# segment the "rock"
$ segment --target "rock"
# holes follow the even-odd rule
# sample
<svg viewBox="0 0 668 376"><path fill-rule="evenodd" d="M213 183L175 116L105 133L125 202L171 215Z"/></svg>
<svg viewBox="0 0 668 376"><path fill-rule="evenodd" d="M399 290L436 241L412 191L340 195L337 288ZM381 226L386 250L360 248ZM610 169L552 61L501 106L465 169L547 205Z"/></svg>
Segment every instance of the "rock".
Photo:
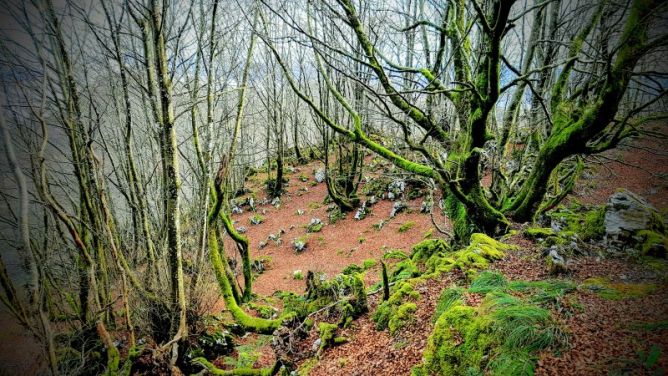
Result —
<svg viewBox="0 0 668 376"><path fill-rule="evenodd" d="M307 227L307 232L311 233L315 232L319 232L322 228L323 226L323 222L318 218L312 218Z"/></svg>
<svg viewBox="0 0 668 376"><path fill-rule="evenodd" d="M254 211L255 209L254 201L253 197L248 197L247 201L248 207L249 205L250 210Z"/></svg>
<svg viewBox="0 0 668 376"><path fill-rule="evenodd" d="M397 197L404 193L406 187L406 183L405 180L401 179L395 179L395 180L391 182L388 186L388 191Z"/></svg>
<svg viewBox="0 0 668 376"><path fill-rule="evenodd" d="M265 271L265 267L263 262L260 260L253 260L252 264L251 262L251 267L253 271L259 274L263 273Z"/></svg>
<svg viewBox="0 0 668 376"><path fill-rule="evenodd" d="M271 205L277 208L279 207L281 202L279 197L275 197L271 202Z"/></svg>
<svg viewBox="0 0 668 376"><path fill-rule="evenodd" d="M291 173L295 173L296 171L296 169L292 166L287 166L286 169L287 172Z"/></svg>
<svg viewBox="0 0 668 376"><path fill-rule="evenodd" d="M394 202L392 210L390 214L390 218L392 218L397 214L407 209L407 205L403 202L401 201L397 201L395 202Z"/></svg>
<svg viewBox="0 0 668 376"><path fill-rule="evenodd" d="M395 196L396 195L392 192L388 192L387 194L387 198L390 200L394 200Z"/></svg>
<svg viewBox="0 0 668 376"><path fill-rule="evenodd" d="M367 201L368 206L371 206L377 203L378 201L377 197L374 195L372 195Z"/></svg>
<svg viewBox="0 0 668 376"><path fill-rule="evenodd" d="M300 209L297 210L297 215L300 216L302 216L305 212L304 210Z"/></svg>
<svg viewBox="0 0 668 376"><path fill-rule="evenodd" d="M637 230L647 229L651 222L654 214L658 214L657 210L641 197L634 194L627 190L620 190L612 195L608 200L606 205L605 222L606 235L611 236L617 236L626 232L633 232Z"/></svg>
<svg viewBox="0 0 668 376"><path fill-rule="evenodd" d="M240 234L243 234L247 232L247 231L246 227L241 226L237 228L236 227L236 231Z"/></svg>
<svg viewBox="0 0 668 376"><path fill-rule="evenodd" d="M233 206L231 210L232 214L242 214L243 212L243 211L240 207L236 206Z"/></svg>
<svg viewBox="0 0 668 376"><path fill-rule="evenodd" d="M299 253L303 251L307 248L307 244L305 240L303 239L294 239L293 242L293 247L297 253Z"/></svg>
<svg viewBox="0 0 668 376"><path fill-rule="evenodd" d="M610 246L618 249L624 249L628 247L641 248L648 247L641 242L646 238L642 234L648 231L654 232L662 236L665 234L665 226L659 212L643 198L627 190L619 190L611 196L606 204L604 221L605 231L605 242Z"/></svg>
<svg viewBox="0 0 668 376"><path fill-rule="evenodd" d="M319 169L315 171L315 179L317 183L321 183L324 182L325 178L325 170L323 169Z"/></svg>
<svg viewBox="0 0 668 376"><path fill-rule="evenodd" d="M430 213L433 207L433 202L431 199L427 199L422 202L420 211L422 212L420 213Z"/></svg>
<svg viewBox="0 0 668 376"><path fill-rule="evenodd" d="M312 347L312 351L314 352L318 351L321 345L322 341L320 338L318 338L313 342Z"/></svg>
<svg viewBox="0 0 668 376"><path fill-rule="evenodd" d="M267 246L267 242L263 241L262 240L259 244L259 249L262 249L266 247Z"/></svg>
<svg viewBox="0 0 668 376"><path fill-rule="evenodd" d="M552 246L549 250L547 257L547 264L550 274L555 275L563 274L568 272L568 269L566 261L558 252L558 246Z"/></svg>
<svg viewBox="0 0 668 376"><path fill-rule="evenodd" d="M354 219L357 220L361 220L365 217L367 213L366 206L366 202L365 200L357 210L354 216Z"/></svg>

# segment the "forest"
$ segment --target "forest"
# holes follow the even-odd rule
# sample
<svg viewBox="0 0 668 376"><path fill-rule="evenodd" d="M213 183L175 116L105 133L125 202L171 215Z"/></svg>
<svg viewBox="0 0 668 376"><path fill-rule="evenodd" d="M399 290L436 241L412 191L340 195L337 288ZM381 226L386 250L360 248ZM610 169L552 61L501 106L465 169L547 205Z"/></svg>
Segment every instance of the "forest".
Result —
<svg viewBox="0 0 668 376"><path fill-rule="evenodd" d="M0 376L9 375L570 375L663 375L668 363L668 1L647 0L7 0L0 7L0 363Z"/></svg>

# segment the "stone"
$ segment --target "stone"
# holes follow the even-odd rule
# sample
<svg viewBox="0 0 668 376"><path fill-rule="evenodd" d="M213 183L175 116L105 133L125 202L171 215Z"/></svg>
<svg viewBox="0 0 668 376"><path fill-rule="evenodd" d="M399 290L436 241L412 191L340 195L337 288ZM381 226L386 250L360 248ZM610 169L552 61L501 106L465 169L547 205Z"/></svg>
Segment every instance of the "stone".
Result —
<svg viewBox="0 0 668 376"><path fill-rule="evenodd" d="M390 214L390 218L392 218L397 214L407 209L407 205L403 202L401 201L397 201L395 202L394 202L392 210Z"/></svg>
<svg viewBox="0 0 668 376"><path fill-rule="evenodd" d="M305 211L301 209L298 209L297 211L297 215L300 216L304 215Z"/></svg>
<svg viewBox="0 0 668 376"><path fill-rule="evenodd" d="M607 236L617 237L624 234L634 232L638 230L649 229L654 215L658 215L657 210L641 197L627 190L620 190L612 195L608 200L606 205L605 220L604 222Z"/></svg>
<svg viewBox="0 0 668 376"><path fill-rule="evenodd" d="M233 214L242 214L243 212L243 210L241 208L237 206L233 206L231 211L232 211Z"/></svg>
<svg viewBox="0 0 668 376"><path fill-rule="evenodd" d="M366 206L366 202L365 200L357 210L354 216L355 221L356 220L360 220L364 219L367 213Z"/></svg>
<svg viewBox="0 0 668 376"><path fill-rule="evenodd" d="M267 246L267 242L263 241L262 240L259 244L259 249L262 249L266 247Z"/></svg>
<svg viewBox="0 0 668 376"><path fill-rule="evenodd" d="M563 256L559 254L557 246L552 246L549 250L547 256L547 263L550 274L555 275L563 274L568 272L568 269L566 261Z"/></svg>
<svg viewBox="0 0 668 376"><path fill-rule="evenodd" d="M315 179L317 183L321 183L325 181L325 170L323 169L319 169L315 171Z"/></svg>
<svg viewBox="0 0 668 376"><path fill-rule="evenodd" d="M246 227L242 226L241 226L237 228L236 229L236 230L239 234L243 234L247 232L247 231Z"/></svg>
<svg viewBox="0 0 668 376"><path fill-rule="evenodd" d="M312 351L314 352L318 351L321 345L322 341L320 338L318 338L313 342L312 347Z"/></svg>
<svg viewBox="0 0 668 376"><path fill-rule="evenodd" d="M275 197L271 202L271 205L277 208L279 207L281 202L279 197Z"/></svg>
<svg viewBox="0 0 668 376"><path fill-rule="evenodd" d="M420 212L423 213L430 213L433 207L433 202L431 199L427 199L422 202Z"/></svg>
<svg viewBox="0 0 668 376"><path fill-rule="evenodd" d="M666 232L666 227L660 213L650 204L643 198L627 190L622 189L611 195L606 204L604 222L605 231L604 240L610 250L617 251L623 251L631 249L640 250L647 252L647 247L645 233L657 233L659 238L665 236ZM660 254L662 253L660 249L656 249L654 253Z"/></svg>
<svg viewBox="0 0 668 376"><path fill-rule="evenodd" d="M295 250L295 251L299 253L303 251L307 248L307 244L305 240L299 239L294 239L293 242L293 247Z"/></svg>

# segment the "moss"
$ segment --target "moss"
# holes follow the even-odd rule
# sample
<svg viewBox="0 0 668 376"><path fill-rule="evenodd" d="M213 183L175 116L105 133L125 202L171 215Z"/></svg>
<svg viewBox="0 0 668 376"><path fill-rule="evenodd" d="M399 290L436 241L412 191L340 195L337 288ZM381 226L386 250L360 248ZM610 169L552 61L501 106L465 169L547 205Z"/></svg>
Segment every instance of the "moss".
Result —
<svg viewBox="0 0 668 376"><path fill-rule="evenodd" d="M313 368L318 364L318 359L315 357L308 359L302 363L300 367L298 368L297 373L298 376L308 376Z"/></svg>
<svg viewBox="0 0 668 376"><path fill-rule="evenodd" d="M433 237L434 229L435 228L429 228L423 235L423 239L431 239Z"/></svg>
<svg viewBox="0 0 668 376"><path fill-rule="evenodd" d="M555 235L555 233L551 228L531 227L527 228L524 232L524 236L532 240L545 239L547 238Z"/></svg>
<svg viewBox="0 0 668 376"><path fill-rule="evenodd" d="M364 259L362 266L365 269L363 270L367 270L373 267L377 264L377 261L374 259L366 259L365 261Z"/></svg>
<svg viewBox="0 0 668 376"><path fill-rule="evenodd" d="M253 216L249 218L249 223L253 225L257 225L262 223L266 220L265 219L262 215L258 214L254 214Z"/></svg>
<svg viewBox="0 0 668 376"><path fill-rule="evenodd" d="M391 330L391 334L395 334L396 330L400 329L402 326L401 322L405 320L410 312L410 306L404 305L409 302L415 302L420 298L420 294L414 290L413 285L407 282L402 282L396 285L388 300L381 302L373 314L372 319L376 324L377 330L383 330L389 327L391 322L394 322ZM398 318L401 307L403 307L402 317Z"/></svg>
<svg viewBox="0 0 668 376"><path fill-rule="evenodd" d="M657 288L656 284L638 283L618 283L609 281L607 278L596 277L584 280L583 287L594 292L602 298L609 300L619 300L642 297L654 292Z"/></svg>
<svg viewBox="0 0 668 376"><path fill-rule="evenodd" d="M404 223L398 228L398 232L401 233L407 232L415 226L415 222L413 221L408 221Z"/></svg>
<svg viewBox="0 0 668 376"><path fill-rule="evenodd" d="M446 242L441 239L427 239L413 246L411 255L411 259L415 262L424 262L436 254L442 253L446 253L450 251L450 246Z"/></svg>
<svg viewBox="0 0 668 376"><path fill-rule="evenodd" d="M396 259L403 260L408 258L408 256L406 253L399 249L395 250L393 250L385 253L382 257L384 259Z"/></svg>
<svg viewBox="0 0 668 376"><path fill-rule="evenodd" d="M637 233L637 237L640 238L641 250L642 254L646 256L651 256L655 257L666 258L666 251L668 248L668 237L660 233L650 230L642 230Z"/></svg>
<svg viewBox="0 0 668 376"><path fill-rule="evenodd" d="M410 302L408 302L403 304L398 307L395 314L390 316L388 323L388 328L391 334L395 334L398 330L402 328L408 323L414 320L414 314L417 310L417 304Z"/></svg>
<svg viewBox="0 0 668 376"><path fill-rule="evenodd" d="M410 278L416 277L421 274L416 264L410 259L405 259L397 264L392 271L390 277L390 281L393 282Z"/></svg>
<svg viewBox="0 0 668 376"><path fill-rule="evenodd" d="M579 239L585 241L602 239L605 234L605 228L604 224L605 214L605 206L600 206L589 209L574 203L570 208L566 208L562 207L548 214L549 217L560 222L563 229L558 233L550 234L566 238L576 234ZM549 238L549 235L544 238Z"/></svg>
<svg viewBox="0 0 668 376"><path fill-rule="evenodd" d="M208 372L213 375L234 376L266 376L273 375L277 373L281 363L276 363L273 367L269 368L256 369L254 368L238 368L231 370L223 370L218 368L213 364L208 361L205 358L201 357L193 360L193 362L202 366L207 369Z"/></svg>
<svg viewBox="0 0 668 376"><path fill-rule="evenodd" d="M452 253L440 255L436 254L429 259L426 264L430 270L438 272L448 272L455 268L460 269L470 278L474 277L478 270L483 270L488 268L491 261L505 257L505 251L516 249L516 246L511 245L499 242L484 234L479 233L475 233L471 235L469 246Z"/></svg>

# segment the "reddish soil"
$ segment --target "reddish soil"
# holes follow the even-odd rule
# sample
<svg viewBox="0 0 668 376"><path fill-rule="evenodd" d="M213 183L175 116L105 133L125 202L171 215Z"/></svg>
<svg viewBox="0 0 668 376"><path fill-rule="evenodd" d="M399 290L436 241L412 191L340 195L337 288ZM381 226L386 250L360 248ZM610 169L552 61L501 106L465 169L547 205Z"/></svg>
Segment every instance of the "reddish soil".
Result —
<svg viewBox="0 0 668 376"><path fill-rule="evenodd" d="M332 225L328 223L327 205L322 203L327 194L325 184L321 183L314 186L310 183L315 181L313 172L321 164L309 164L288 175L289 181L286 194L282 195L279 209L268 204L256 206L256 212L246 211L233 217L236 227L247 227L246 235L250 241L252 258L271 257L269 269L259 276L254 285L254 291L261 295L269 295L278 290L303 292L305 288L305 281L293 279L294 270L302 270L304 277L308 270L325 273L329 276L335 275L352 263L360 264L367 259L379 259L386 251L398 249L408 251L412 245L422 240L426 232L433 227L429 216L419 213L422 198L407 202L409 209L398 214L393 218L389 218L393 202L386 200L382 200L370 208L370 212L363 220L354 220L354 211ZM307 234L306 227L312 218L319 218L325 224L320 232ZM293 239L308 236L308 249L298 254L293 250ZM261 214L265 219L264 223L252 226L248 220L255 214ZM269 234L276 234L282 229L286 232L281 237L281 244L268 239ZM399 227L408 222L414 222L413 227L404 232L399 232ZM379 232L373 226L382 220L388 221ZM228 237L225 249L234 249L232 241ZM306 182L301 182L298 178L302 173L310 179ZM267 242L267 246L260 250L259 244L263 241ZM296 210L304 210L304 214L299 216ZM309 190L299 192L305 188Z"/></svg>

